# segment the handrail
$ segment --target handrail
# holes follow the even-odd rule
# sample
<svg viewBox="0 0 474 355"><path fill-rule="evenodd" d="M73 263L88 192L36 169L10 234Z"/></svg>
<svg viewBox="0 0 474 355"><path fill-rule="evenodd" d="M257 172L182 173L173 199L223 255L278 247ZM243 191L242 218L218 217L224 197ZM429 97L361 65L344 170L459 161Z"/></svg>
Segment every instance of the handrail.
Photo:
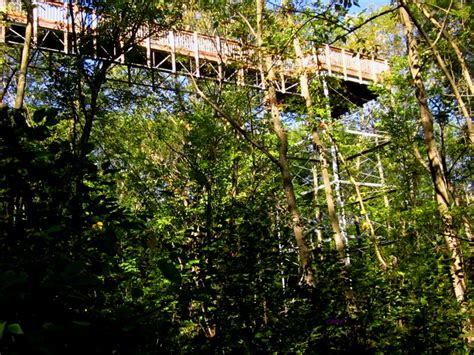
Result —
<svg viewBox="0 0 474 355"><path fill-rule="evenodd" d="M174 31L171 36L168 30L151 37L149 42L156 46L156 50L172 50L179 54L200 56L209 60L220 62L233 61L252 66L251 60L257 51L255 46L244 44L236 40L224 38L184 30ZM378 74L390 70L386 61L334 46L325 44L315 49L312 55L308 55L304 60L308 70L318 71L325 70L331 74L342 75L346 80L371 81L376 81ZM56 30L69 31L69 4L61 2L37 0L35 3L37 7L35 12L40 26L57 26ZM14 16L18 16L21 11L21 0L0 0L0 3L13 4L13 8L7 9L12 11ZM286 60L276 62L287 74L297 69L294 61ZM96 23L99 16L93 12L85 11L88 16L96 16L95 20L91 17L92 23ZM84 12L84 8L74 5L79 14Z"/></svg>

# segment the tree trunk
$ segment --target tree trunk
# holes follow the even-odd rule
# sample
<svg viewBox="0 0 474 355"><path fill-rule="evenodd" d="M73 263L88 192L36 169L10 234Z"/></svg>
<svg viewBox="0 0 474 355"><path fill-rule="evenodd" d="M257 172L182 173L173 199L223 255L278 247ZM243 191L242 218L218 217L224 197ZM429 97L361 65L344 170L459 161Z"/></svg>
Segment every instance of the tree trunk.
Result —
<svg viewBox="0 0 474 355"><path fill-rule="evenodd" d="M351 183L354 187L356 192L357 200L360 209L360 213L363 217L364 221L362 224L363 230L368 230L370 238L374 247L374 252L382 270L386 272L388 265L380 250L376 234L375 229L366 209L365 205L360 189L359 185L354 178L349 170L345 160L342 155L338 152L339 158L343 165L346 169L349 179ZM335 147L336 143L332 136L330 138Z"/></svg>
<svg viewBox="0 0 474 355"><path fill-rule="evenodd" d="M461 67L462 74L468 86L470 94L474 96L474 85L470 73L468 66L465 61L464 57L460 49L455 40L443 24L439 23L427 7L418 0L414 0L415 5L420 9L427 19L433 23L441 32L447 42L452 48L458 61L458 63Z"/></svg>
<svg viewBox="0 0 474 355"><path fill-rule="evenodd" d="M349 255L347 251L347 241L341 229L341 225L336 211L327 160L324 148L321 141L316 121L314 119L314 109L309 87L309 82L304 63L304 57L299 38L295 37L293 40L293 46L297 59L300 83L300 87L302 95L305 100L306 107L310 122L313 124L312 133L313 143L318 154L325 192L326 201L328 213L333 233L333 237L339 259L344 266L341 275L347 284L344 293L346 301L347 313L352 314L357 313L357 306L355 296L351 286L351 277L349 267L350 262ZM327 88L325 88L325 94L327 102L326 107L328 116L330 116L330 107L328 101L328 95ZM285 11L292 3L288 0L282 2L282 6ZM293 26L293 20L291 16L287 16L289 24Z"/></svg>
<svg viewBox="0 0 474 355"><path fill-rule="evenodd" d="M315 218L318 224L320 223L322 217L320 208L318 205L318 191L319 193L318 184L318 173L316 165L314 163L311 169L313 178L313 197L315 205ZM322 254L321 254L323 238L321 225L316 225L316 245L315 250L316 248L318 255L319 253L322 260Z"/></svg>
<svg viewBox="0 0 474 355"><path fill-rule="evenodd" d="M265 0L256 0L257 16L257 45L260 50L260 62L262 66L265 91L264 103L270 110L273 129L278 140L279 145L278 150L279 154L278 159L278 164L281 174L283 182L283 188L286 198L291 220L291 224L298 249L300 264L303 270L304 278L307 285L311 288L316 288L315 273L312 264L312 256L303 231L303 223L297 205L296 197L292 181L287 154L288 146L288 139L286 131L282 124L274 85L271 80L274 75L271 62L271 57L262 53L263 35L263 15L265 7Z"/></svg>
<svg viewBox="0 0 474 355"><path fill-rule="evenodd" d="M23 4L27 14L27 22L25 30L25 37L22 52L20 67L18 74L18 81L17 86L15 103L14 108L18 110L22 108L26 91L26 80L28 68L31 52L31 46L33 34L33 6L31 0L26 0L21 2Z"/></svg>
<svg viewBox="0 0 474 355"><path fill-rule="evenodd" d="M332 187L330 179L329 166L325 151L321 140L317 125L314 123L312 131L312 139L318 153L325 192L326 201L329 219L333 233L333 237L338 255L341 261L345 264L349 264L349 259L346 255L346 245L338 215L337 215ZM301 72L300 75L300 82L301 92L305 102L309 117L313 121L314 109L312 99L309 90L309 83L303 60L304 56L300 44L299 39L295 37L293 44L298 63L298 67Z"/></svg>
<svg viewBox="0 0 474 355"><path fill-rule="evenodd" d="M328 165L324 150L321 141L320 136L316 128L313 128L312 133L312 138L318 152L321 167L321 171L325 192L328 215L331 225L333 233L333 237L338 255L340 260L346 264L345 242L340 228L339 219L336 212L335 204L333 194L328 167Z"/></svg>
<svg viewBox="0 0 474 355"><path fill-rule="evenodd" d="M472 150L474 151L474 129L468 109L466 104L459 90L453 77L450 72L446 63L439 52L435 44L430 39L428 35L424 30L416 21L408 6L404 4L404 1L400 1L408 15L413 26L414 25L427 43L439 66L447 79L455 97L459 105L460 110L466 121L466 125L468 137L468 141L470 145Z"/></svg>
<svg viewBox="0 0 474 355"><path fill-rule="evenodd" d="M418 57L418 45L417 40L414 34L412 21L406 9L402 7L400 10L400 17L405 33L407 40L410 71L412 75L415 88L415 93L420 109L421 123L424 134L425 147L427 152L430 171L435 193L438 211L440 215L442 223L442 233L444 237L447 249L451 258L451 264L450 271L455 295L463 310L467 311L466 276L463 269L463 259L457 233L454 227L452 215L450 211L450 198L448 192L448 184L446 180L435 139L434 131L433 118L429 106L426 92L422 78L421 68L422 66ZM470 320L465 326L465 331L469 331L473 328Z"/></svg>

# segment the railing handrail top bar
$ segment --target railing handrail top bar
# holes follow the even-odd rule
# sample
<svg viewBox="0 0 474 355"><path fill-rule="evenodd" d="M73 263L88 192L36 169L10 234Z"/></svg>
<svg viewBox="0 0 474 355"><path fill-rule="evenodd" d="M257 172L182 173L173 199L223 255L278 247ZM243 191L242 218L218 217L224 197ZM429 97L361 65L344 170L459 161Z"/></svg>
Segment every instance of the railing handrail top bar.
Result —
<svg viewBox="0 0 474 355"><path fill-rule="evenodd" d="M195 31L186 30L172 29L172 31L178 34L180 33L184 33L192 35L196 32L198 37L204 38L212 40L219 37L221 41L233 44L251 49L256 49L257 47L251 44L247 44L242 42L238 40L225 38L225 37L209 35ZM377 62L382 64L386 64L386 61L377 57L364 54L358 52L328 44L321 44L316 48L320 50L329 47L332 51L342 53L343 49L346 54L354 56L358 55L360 59L363 59ZM42 3L52 5L52 6L63 7L65 3L57 1L51 0L36 0L36 3ZM170 30L163 30L163 32L169 32ZM7 0L7 2L12 2L11 0ZM66 4L69 5L69 3Z"/></svg>

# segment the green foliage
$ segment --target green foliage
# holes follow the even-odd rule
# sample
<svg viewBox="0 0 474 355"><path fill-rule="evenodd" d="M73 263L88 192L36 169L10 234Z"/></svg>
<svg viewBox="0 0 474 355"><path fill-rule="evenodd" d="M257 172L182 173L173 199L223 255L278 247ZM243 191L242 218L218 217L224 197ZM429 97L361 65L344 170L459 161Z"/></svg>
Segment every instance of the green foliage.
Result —
<svg viewBox="0 0 474 355"><path fill-rule="evenodd" d="M329 100L323 94L322 81L313 80L311 89L315 110L310 118L301 98L280 97L285 127L288 133L290 164L304 230L312 251L317 285L312 291L303 283L278 169L261 150L238 134L220 113L177 82L172 93L156 88L160 74L137 73L155 89L122 85L132 71L119 65L108 69L103 62L55 58L57 66L39 80L32 76L28 112L0 109L0 352L16 354L52 354L261 353L334 354L345 353L461 353L466 350L460 324L465 318L453 294L450 276L450 258L446 252L429 173L416 152L425 152L414 95L408 84L405 57L393 59L391 76L380 86L374 86L379 100L340 121L333 118L356 108L349 93L365 90L362 86L350 87L335 78L325 78L331 92ZM144 23L155 22L155 31L172 24L182 15L191 19L184 24L255 41L248 28L255 22L254 1L219 1L167 2L102 1L95 6L114 15L102 23L103 41L119 41L124 33ZM447 94L441 78L433 69L429 93L447 177L461 203L451 208L466 251L468 231L462 222L473 218L468 204L472 161L457 124L457 106ZM320 11L318 3L295 10L295 24L308 23L304 28L287 26L279 8L268 8L264 20L264 48L269 53L292 59L291 42L295 34L317 44L345 36L346 28L362 21L342 17L357 1L340 0ZM320 130L333 175L337 167L345 183L353 176L358 182L379 171L363 164L365 159L379 158L389 189L378 194L369 186L359 187L367 211L363 215L352 184L340 187L347 223L349 266L342 265L334 250L324 191L313 192L320 183L318 156L308 138L314 127ZM260 146L277 157L277 146L260 91L226 84L199 81L200 88ZM376 53L380 32L398 42L385 53L399 53L399 35L392 18L361 30L362 41L349 39L350 47ZM348 122L359 128L372 128L390 137L391 143L371 152L376 142L347 134ZM366 216L374 223L377 242L390 267L384 272L376 260ZM451 14L460 23L468 23L467 8L456 7ZM92 125L89 138L81 143L79 138L88 117ZM334 141L347 164L329 154ZM84 109L77 113L79 99L85 99ZM467 39L467 31L459 27L459 35ZM472 253L465 253L466 260L472 264ZM92 110L94 93L97 107ZM352 296L355 306L347 304Z"/></svg>
<svg viewBox="0 0 474 355"><path fill-rule="evenodd" d="M1 299L4 334L18 336L22 334L24 340L20 342L4 336L2 346L5 351L29 352L34 349L49 353L62 353L72 345L87 352L91 349L114 350L118 345L107 329L112 329L126 337L146 337L149 332L138 331L133 315L144 306L140 303L144 278L123 279L122 268L135 275L142 272L142 263L146 262L145 254L135 261L135 267L130 269L132 255L123 252L132 247L136 250L143 243L140 239L143 221L138 215L132 216L107 194L112 184L112 171L97 168L90 158L79 158L70 152L68 143L51 137L58 119L54 111L39 109L33 115L34 126L27 127L24 115L3 109L1 113L1 147L0 152L2 172L1 189L2 202L1 269ZM140 324L156 318L158 310L151 308L151 315L140 319ZM82 334L90 339L86 344L76 334ZM168 262L163 265L172 270L173 265ZM59 336L63 339L58 343L55 339Z"/></svg>

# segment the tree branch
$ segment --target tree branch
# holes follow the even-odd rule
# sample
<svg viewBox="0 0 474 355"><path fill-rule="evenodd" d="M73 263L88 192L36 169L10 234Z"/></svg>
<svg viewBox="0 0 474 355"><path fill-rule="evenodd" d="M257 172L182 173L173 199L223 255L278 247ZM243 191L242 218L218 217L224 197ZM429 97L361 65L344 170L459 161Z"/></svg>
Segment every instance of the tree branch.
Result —
<svg viewBox="0 0 474 355"><path fill-rule="evenodd" d="M200 89L195 80L191 75L190 77L197 94L206 102L226 121L240 134L253 146L259 150L267 156L270 161L279 167L280 165L278 159L271 154L268 150L254 140L246 130L241 127L237 121L236 121L226 113L212 100Z"/></svg>

